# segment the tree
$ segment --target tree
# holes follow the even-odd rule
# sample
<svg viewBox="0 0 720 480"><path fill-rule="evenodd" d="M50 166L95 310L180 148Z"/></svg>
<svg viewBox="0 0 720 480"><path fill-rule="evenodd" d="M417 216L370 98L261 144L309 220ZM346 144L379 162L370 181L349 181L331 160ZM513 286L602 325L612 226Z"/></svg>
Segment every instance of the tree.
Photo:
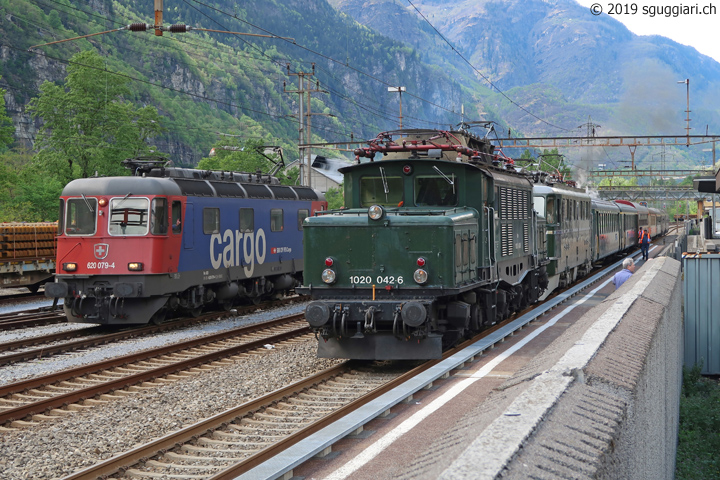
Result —
<svg viewBox="0 0 720 480"><path fill-rule="evenodd" d="M147 141L162 132L160 117L154 107L136 108L124 98L131 93L127 87L127 79L107 71L104 60L94 51L84 51L72 56L64 86L59 86L46 81L40 88L42 94L30 102L29 109L33 116L43 120L35 146L39 151L34 160L40 167L55 174L65 182L77 178L86 178L96 173L103 175L122 175L127 173L121 163L122 159L152 152Z"/></svg>
<svg viewBox="0 0 720 480"><path fill-rule="evenodd" d="M338 209L344 207L344 185L341 185L337 188L332 188L325 192L325 197L328 203L328 209Z"/></svg>
<svg viewBox="0 0 720 480"><path fill-rule="evenodd" d="M14 131L14 126L11 119L6 112L6 105L4 97L6 90L0 88L0 152L7 150L9 146L13 143L14 139L13 135Z"/></svg>
<svg viewBox="0 0 720 480"><path fill-rule="evenodd" d="M229 137L215 144L213 148L215 153L212 157L203 158L198 164L198 169L244 172L254 173L258 171L264 173L268 173L275 166L262 153L265 142L260 139L252 139L242 140L235 138Z"/></svg>

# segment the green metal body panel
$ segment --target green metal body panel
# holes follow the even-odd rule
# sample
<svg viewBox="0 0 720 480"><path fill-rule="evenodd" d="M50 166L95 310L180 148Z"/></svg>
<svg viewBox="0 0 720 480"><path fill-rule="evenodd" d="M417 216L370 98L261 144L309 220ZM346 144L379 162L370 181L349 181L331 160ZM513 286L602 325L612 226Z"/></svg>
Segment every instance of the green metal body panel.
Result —
<svg viewBox="0 0 720 480"><path fill-rule="evenodd" d="M322 289L350 288L372 290L373 286L377 289L392 289L401 292L407 289L450 287L475 279L474 266L457 265L455 242L456 236L477 237L477 227L478 213L473 209L454 209L442 212L428 212L425 216L401 207L389 211L378 221L369 218L366 210L346 210L339 214L327 214L307 219L304 228L304 254L306 259L304 277L306 286L311 287L314 294L321 294ZM323 283L321 277L327 257L333 258L336 282L330 285ZM426 262L424 267L428 274L428 282L419 286L413 279L413 274L418 267L417 261L421 256Z"/></svg>

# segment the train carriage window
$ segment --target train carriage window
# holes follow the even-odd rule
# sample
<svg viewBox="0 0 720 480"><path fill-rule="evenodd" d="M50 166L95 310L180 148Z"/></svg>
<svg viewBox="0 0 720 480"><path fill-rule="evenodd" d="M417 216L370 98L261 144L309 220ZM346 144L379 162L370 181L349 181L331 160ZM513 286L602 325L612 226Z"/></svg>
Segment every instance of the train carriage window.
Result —
<svg viewBox="0 0 720 480"><path fill-rule="evenodd" d="M555 200L551 197L549 197L547 203L547 214L546 218L548 224L549 222L550 224L555 223Z"/></svg>
<svg viewBox="0 0 720 480"><path fill-rule="evenodd" d="M163 198L156 198L152 200L151 219L151 233L155 235L166 235L168 230L167 225L168 212L167 211L167 199Z"/></svg>
<svg viewBox="0 0 720 480"><path fill-rule="evenodd" d="M81 198L67 199L67 212L65 222L65 233L68 235L93 235L96 231L96 222L97 202L96 198L90 198L85 197Z"/></svg>
<svg viewBox="0 0 720 480"><path fill-rule="evenodd" d="M309 210L307 209L301 209L299 210L298 211L298 230L303 230L303 223L305 219L309 216Z"/></svg>
<svg viewBox="0 0 720 480"><path fill-rule="evenodd" d="M271 231L275 232L282 231L284 227L283 209L271 209L271 219L270 217L271 223Z"/></svg>
<svg viewBox="0 0 720 480"><path fill-rule="evenodd" d="M182 206L180 201L173 201L172 204L171 215L172 229L173 233L177 234L182 232L182 224L181 220Z"/></svg>
<svg viewBox="0 0 720 480"><path fill-rule="evenodd" d="M534 210L538 213L539 216L545 217L546 215L545 207L546 205L546 201L545 197L534 197L533 200L533 206Z"/></svg>
<svg viewBox="0 0 720 480"><path fill-rule="evenodd" d="M365 176L360 179L360 196L361 206L366 207L374 205L381 205L396 206L403 201L403 180L401 177L385 176Z"/></svg>
<svg viewBox="0 0 720 480"><path fill-rule="evenodd" d="M446 178L439 176L416 176L414 182L415 206L453 206L457 205L457 199L456 182L453 174Z"/></svg>
<svg viewBox="0 0 720 480"><path fill-rule="evenodd" d="M241 233L246 233L254 231L254 208L239 208L239 229Z"/></svg>
<svg viewBox="0 0 720 480"><path fill-rule="evenodd" d="M125 196L111 199L110 204L109 223L108 230L110 235L147 235L149 228L149 200L146 198L138 198Z"/></svg>
<svg viewBox="0 0 720 480"><path fill-rule="evenodd" d="M219 208L203 208L203 234L216 234L220 232L220 212Z"/></svg>

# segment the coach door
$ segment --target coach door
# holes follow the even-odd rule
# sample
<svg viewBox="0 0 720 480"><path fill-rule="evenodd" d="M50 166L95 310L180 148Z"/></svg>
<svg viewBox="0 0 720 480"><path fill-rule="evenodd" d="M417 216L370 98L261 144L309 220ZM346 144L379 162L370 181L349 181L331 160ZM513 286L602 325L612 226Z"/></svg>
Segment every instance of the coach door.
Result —
<svg viewBox="0 0 720 480"><path fill-rule="evenodd" d="M183 228L185 232L183 236L184 249L194 249L194 231L195 233L194 224L194 207L192 203L186 203L185 218L184 226Z"/></svg>

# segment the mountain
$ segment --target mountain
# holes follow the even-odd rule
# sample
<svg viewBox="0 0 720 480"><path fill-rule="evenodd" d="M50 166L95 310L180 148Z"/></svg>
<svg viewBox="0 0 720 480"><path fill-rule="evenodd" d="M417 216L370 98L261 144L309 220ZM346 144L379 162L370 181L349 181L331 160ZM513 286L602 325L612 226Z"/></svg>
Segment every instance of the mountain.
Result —
<svg viewBox="0 0 720 480"><path fill-rule="evenodd" d="M296 0L196 1L164 0L164 24L181 23L203 29L180 34L119 31L27 51L29 46L114 29L136 22L151 22L153 5L146 0L0 0L0 88L7 88L6 103L21 142L30 147L40 121L27 115L26 106L44 80L62 83L70 56L81 49L96 48L107 60L108 72L129 77L135 104L156 106L167 121L167 134L156 142L159 149L186 164L195 164L218 138L217 132L265 139L284 146L290 158L297 154L298 126L298 73L313 73L312 116L313 142L343 142L374 137L378 132L397 128L401 100L404 127L445 129L463 120L494 120L499 131L525 136L585 135L584 123L598 123L597 135L684 135L685 87L676 81L691 78L692 133L720 132L719 98L720 64L696 51L660 36L636 36L606 14L596 17L572 0L413 0ZM672 163L683 166L699 165L698 152L677 148ZM610 150L601 154L612 162L626 158L628 151ZM657 152L640 149L635 159L650 164ZM285 39L228 34L208 31L215 30L280 36ZM387 88L399 86L407 87L401 97Z"/></svg>

